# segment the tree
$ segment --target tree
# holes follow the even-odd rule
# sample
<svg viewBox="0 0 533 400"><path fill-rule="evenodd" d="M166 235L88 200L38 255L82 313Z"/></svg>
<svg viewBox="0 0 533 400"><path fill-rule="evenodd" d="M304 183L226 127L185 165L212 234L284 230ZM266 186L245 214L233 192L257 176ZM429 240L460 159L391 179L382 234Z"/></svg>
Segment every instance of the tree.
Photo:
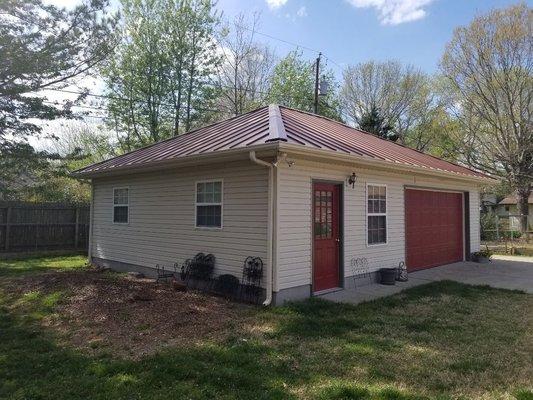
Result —
<svg viewBox="0 0 533 400"><path fill-rule="evenodd" d="M315 63L304 60L301 53L297 51L292 51L275 66L273 74L271 78L271 84L268 97L268 102L275 103L310 112L313 111L314 99L315 75ZM327 83L328 88L328 93L319 97L319 101L318 114L326 116L337 120L341 119L340 115L339 104L337 97L337 86L332 72L327 70L321 75L321 79Z"/></svg>
<svg viewBox="0 0 533 400"><path fill-rule="evenodd" d="M343 73L343 82L340 95L343 110L351 122L360 125L362 117L366 117L378 110L384 120L383 125L391 127L390 133L394 133L400 142L404 142L406 135L416 124L421 115L426 111L422 106L432 105L432 99L428 98L429 93L423 91L424 85L427 85L428 78L422 73L411 66L405 66L395 61L380 62L371 61L353 66L349 66Z"/></svg>
<svg viewBox="0 0 533 400"><path fill-rule="evenodd" d="M453 110L465 133L461 141L459 149L465 162L473 167L508 180L517 194L519 213L523 215L521 222L522 231L527 230L528 198L532 190L533 172L533 129L531 120L533 95L533 11L524 3L499 10L495 10L474 19L469 26L456 29L452 39L446 48L441 63L441 69L452 87L456 105Z"/></svg>
<svg viewBox="0 0 533 400"><path fill-rule="evenodd" d="M212 0L122 0L124 14L123 39L114 56L103 70L110 100L108 106L109 124L123 135L122 142L127 150L158 141L191 129L195 123L204 121L214 92L207 85L219 61L213 36L219 20Z"/></svg>
<svg viewBox="0 0 533 400"><path fill-rule="evenodd" d="M77 156L76 165L79 160L80 167L90 164L102 161L108 158L118 155L116 143L112 140L112 132L107 129L101 124L89 123L84 121L70 120L59 120L48 124L43 130L44 132L51 131L57 132L54 138L49 139L42 148L51 154L57 154L62 157Z"/></svg>
<svg viewBox="0 0 533 400"><path fill-rule="evenodd" d="M255 42L255 32L259 23L259 15L255 13L249 23L244 14L239 14L228 27L223 30L220 42L224 58L218 73L218 83L220 90L219 107L223 109L226 116L235 116L251 110L265 104L275 58L273 51L268 46Z"/></svg>
<svg viewBox="0 0 533 400"><path fill-rule="evenodd" d="M385 139L395 140L391 135L390 131L392 130L392 126L385 124L385 118L381 116L376 106L372 106L370 112L365 112L359 119L359 128L367 132L372 133L376 135Z"/></svg>
<svg viewBox="0 0 533 400"><path fill-rule="evenodd" d="M74 78L85 75L106 58L114 42L113 30L116 23L116 16L106 14L107 0L89 0L69 11L50 5L45 5L39 0L3 0L0 5L0 87L0 190L10 191L26 168L42 166L51 155L44 152L37 152L26 142L27 138L41 134L41 127L35 120L51 120L61 117L74 117L69 107L59 108L35 92L51 87L58 88L66 87Z"/></svg>
<svg viewBox="0 0 533 400"><path fill-rule="evenodd" d="M75 178L70 175L70 171L76 170L93 163L99 162L116 155L115 150L115 143L111 141L112 134L101 124L97 124L78 121L63 121L59 120L51 123L42 130L59 132L53 138L49 139L43 148L50 154L57 154L58 158L50 161L42 168L34 170L31 175L33 183L20 192L19 196L26 200L37 201L50 201L86 203L90 202L90 184L85 180Z"/></svg>

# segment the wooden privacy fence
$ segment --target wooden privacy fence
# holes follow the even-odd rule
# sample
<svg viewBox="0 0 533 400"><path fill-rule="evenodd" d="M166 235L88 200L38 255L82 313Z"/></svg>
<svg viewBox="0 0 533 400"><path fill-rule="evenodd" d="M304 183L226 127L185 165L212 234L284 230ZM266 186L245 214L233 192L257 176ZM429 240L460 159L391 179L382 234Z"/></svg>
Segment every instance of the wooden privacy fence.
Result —
<svg viewBox="0 0 533 400"><path fill-rule="evenodd" d="M89 226L89 206L84 206L50 203L4 202L0 202L0 253L32 252L50 250L86 250L88 246Z"/></svg>

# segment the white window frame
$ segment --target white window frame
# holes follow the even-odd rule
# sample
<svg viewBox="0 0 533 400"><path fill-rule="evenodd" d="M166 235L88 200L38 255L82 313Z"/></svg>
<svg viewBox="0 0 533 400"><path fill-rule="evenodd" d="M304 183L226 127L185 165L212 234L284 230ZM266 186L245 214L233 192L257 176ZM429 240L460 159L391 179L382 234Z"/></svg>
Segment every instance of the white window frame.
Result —
<svg viewBox="0 0 533 400"><path fill-rule="evenodd" d="M194 188L194 200L195 204L194 211L194 223L195 229L202 230L223 230L224 210L224 181L221 177L216 179L211 179L201 180L195 181ZM220 227L212 226L197 226L197 214L198 206L221 206L221 222ZM221 182L221 199L220 203L199 203L197 200L197 196L198 184L203 183L211 183L214 182Z"/></svg>
<svg viewBox="0 0 533 400"><path fill-rule="evenodd" d="M129 201L130 193L130 188L127 186L123 186L121 187L113 187L112 192L112 206L113 204L111 219L113 224L124 225L129 225L130 221L130 205ZM127 222L115 222L114 217L115 213L114 209L118 206L122 207L126 206L128 211L127 216ZM114 203L115 193L116 190L124 190L122 189L127 189L128 196L128 200L127 204L116 204Z"/></svg>
<svg viewBox="0 0 533 400"><path fill-rule="evenodd" d="M368 247L383 246L388 244L389 228L389 223L388 213L389 209L388 196L388 188L386 184L379 183L375 183L367 182L365 190L365 202L366 218L365 216L366 246ZM381 243L369 243L368 218L370 216L385 216L385 227L386 231L385 242ZM369 213L368 206L368 201L369 189L368 191L369 186L384 187L385 189L385 195L386 213Z"/></svg>

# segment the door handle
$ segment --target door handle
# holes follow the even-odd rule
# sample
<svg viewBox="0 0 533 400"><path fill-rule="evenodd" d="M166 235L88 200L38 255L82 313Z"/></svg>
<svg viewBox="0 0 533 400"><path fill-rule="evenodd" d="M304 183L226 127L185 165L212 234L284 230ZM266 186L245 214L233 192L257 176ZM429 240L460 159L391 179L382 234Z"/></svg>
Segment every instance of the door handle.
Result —
<svg viewBox="0 0 533 400"><path fill-rule="evenodd" d="M340 242L340 238L336 238L335 240L336 242Z"/></svg>

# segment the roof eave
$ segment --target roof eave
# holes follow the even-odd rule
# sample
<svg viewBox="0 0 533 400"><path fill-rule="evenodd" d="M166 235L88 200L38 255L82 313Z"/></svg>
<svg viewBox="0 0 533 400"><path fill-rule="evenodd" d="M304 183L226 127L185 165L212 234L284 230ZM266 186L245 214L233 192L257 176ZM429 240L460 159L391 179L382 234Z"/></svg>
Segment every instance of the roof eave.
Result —
<svg viewBox="0 0 533 400"><path fill-rule="evenodd" d="M113 168L107 168L102 170L92 171L83 171L83 169L71 172L70 175L77 178L90 179L98 177L132 174L166 169L176 166L198 165L207 163L212 160L216 159L216 162L232 161L236 161L240 159L248 159L248 155L249 151L263 152L262 156L266 156L270 152L274 153L277 151L279 142L270 142L272 143L261 144L238 148L205 153L201 154L197 154L153 162L146 164L135 165L135 164ZM246 154L246 157L240 157L238 156Z"/></svg>
<svg viewBox="0 0 533 400"><path fill-rule="evenodd" d="M280 150L290 152L294 154L309 155L329 159L351 163L355 162L359 164L371 166L380 166L387 169L393 168L402 171L429 175L439 177L445 177L458 180L472 182L480 184L496 185L499 181L492 178L479 177L451 172L438 169L432 169L388 161L378 160L373 158L352 154L342 153L330 150L326 150L313 148L307 148L303 146L289 143L280 143Z"/></svg>

